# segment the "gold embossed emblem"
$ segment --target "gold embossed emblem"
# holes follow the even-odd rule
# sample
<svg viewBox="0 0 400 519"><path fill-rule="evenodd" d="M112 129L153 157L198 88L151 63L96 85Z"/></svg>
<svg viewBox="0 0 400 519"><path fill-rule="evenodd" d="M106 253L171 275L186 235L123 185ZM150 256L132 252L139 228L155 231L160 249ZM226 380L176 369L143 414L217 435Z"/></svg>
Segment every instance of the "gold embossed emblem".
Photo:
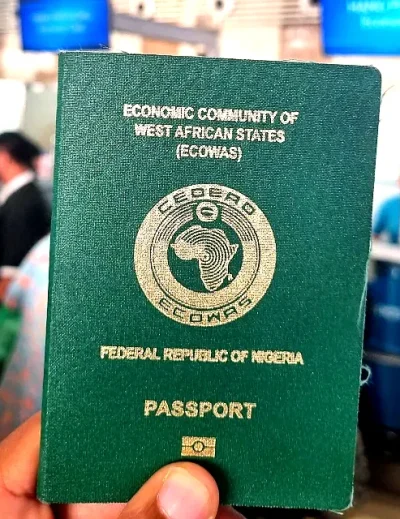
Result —
<svg viewBox="0 0 400 519"><path fill-rule="evenodd" d="M163 314L180 323L193 326L215 326L225 324L242 316L254 307L266 293L274 274L276 262L276 246L273 231L265 215L255 203L236 190L218 184L198 184L179 189L159 201L146 216L136 237L134 251L134 266L138 281L148 300Z"/></svg>
<svg viewBox="0 0 400 519"><path fill-rule="evenodd" d="M216 437L200 437L182 436L182 445L181 456L186 457L204 457L215 458L216 454Z"/></svg>

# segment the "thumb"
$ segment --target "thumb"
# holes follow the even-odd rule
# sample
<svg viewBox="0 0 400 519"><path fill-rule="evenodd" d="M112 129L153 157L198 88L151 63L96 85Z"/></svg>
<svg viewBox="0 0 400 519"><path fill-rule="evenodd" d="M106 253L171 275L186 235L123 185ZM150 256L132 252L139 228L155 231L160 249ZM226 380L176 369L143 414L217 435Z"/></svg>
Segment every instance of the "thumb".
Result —
<svg viewBox="0 0 400 519"><path fill-rule="evenodd" d="M162 468L150 479L144 485L125 507L118 519L214 519L217 515L219 500L218 488L212 476L203 468L192 463L176 463Z"/></svg>

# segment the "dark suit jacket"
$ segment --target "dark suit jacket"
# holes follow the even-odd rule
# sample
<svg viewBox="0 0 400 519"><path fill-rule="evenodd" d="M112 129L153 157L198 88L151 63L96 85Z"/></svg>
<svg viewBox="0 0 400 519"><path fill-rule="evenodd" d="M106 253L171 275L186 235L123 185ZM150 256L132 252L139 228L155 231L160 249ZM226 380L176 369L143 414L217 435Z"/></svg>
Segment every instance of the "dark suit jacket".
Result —
<svg viewBox="0 0 400 519"><path fill-rule="evenodd" d="M50 210L35 182L32 182L25 185L11 195L0 208L0 269L3 267L18 267L26 255L37 242L49 232L50 228Z"/></svg>

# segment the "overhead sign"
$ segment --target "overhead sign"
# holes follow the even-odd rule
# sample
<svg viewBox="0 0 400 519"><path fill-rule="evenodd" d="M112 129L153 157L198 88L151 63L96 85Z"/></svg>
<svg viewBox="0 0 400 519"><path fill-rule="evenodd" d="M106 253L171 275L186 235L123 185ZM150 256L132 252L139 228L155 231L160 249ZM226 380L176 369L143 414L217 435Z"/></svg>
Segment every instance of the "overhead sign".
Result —
<svg viewBox="0 0 400 519"><path fill-rule="evenodd" d="M100 49L109 46L109 9L107 0L88 0L84 1L70 0L20 0L20 17L23 49L34 51L47 51L93 49Z"/></svg>
<svg viewBox="0 0 400 519"><path fill-rule="evenodd" d="M386 55L400 55L400 0L323 0L323 34L325 53L330 54Z"/></svg>

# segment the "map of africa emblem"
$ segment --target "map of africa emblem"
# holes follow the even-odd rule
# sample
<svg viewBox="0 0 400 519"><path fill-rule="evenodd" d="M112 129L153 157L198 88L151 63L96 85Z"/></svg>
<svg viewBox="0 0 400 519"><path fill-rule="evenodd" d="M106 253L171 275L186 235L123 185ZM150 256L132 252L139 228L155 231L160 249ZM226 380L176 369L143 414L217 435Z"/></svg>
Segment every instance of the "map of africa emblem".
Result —
<svg viewBox="0 0 400 519"><path fill-rule="evenodd" d="M180 323L193 326L213 326L222 325L241 317L250 310L262 299L269 287L274 274L276 262L276 243L270 223L259 207L246 196L233 189L218 184L197 184L179 189L160 200L145 217L136 236L134 251L134 266L138 281L148 300L163 314Z"/></svg>

